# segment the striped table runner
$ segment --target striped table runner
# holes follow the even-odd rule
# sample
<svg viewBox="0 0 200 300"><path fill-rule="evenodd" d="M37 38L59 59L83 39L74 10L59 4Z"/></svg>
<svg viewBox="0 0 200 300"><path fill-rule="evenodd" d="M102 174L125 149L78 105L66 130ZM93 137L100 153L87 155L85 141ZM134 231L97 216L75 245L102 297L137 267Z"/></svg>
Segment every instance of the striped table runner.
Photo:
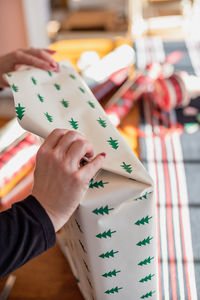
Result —
<svg viewBox="0 0 200 300"><path fill-rule="evenodd" d="M185 133L179 123L188 123L194 121L191 117L185 117L181 109L167 113L162 112L155 109L150 102L143 100L143 119L141 128L145 136L140 138L141 158L148 169L155 183L156 198L157 202L158 226L159 291L159 299L169 299L194 300L200 298L200 236L199 232L200 208L200 130L192 134ZM143 68L152 61L163 62L167 54L177 50L183 51L184 57L174 67L179 70L185 70L190 74L195 74L200 76L200 41L193 40L176 42L164 42L158 37L140 39L134 45L136 51L137 63L137 68ZM197 107L200 112L200 100L192 100L192 105Z"/></svg>

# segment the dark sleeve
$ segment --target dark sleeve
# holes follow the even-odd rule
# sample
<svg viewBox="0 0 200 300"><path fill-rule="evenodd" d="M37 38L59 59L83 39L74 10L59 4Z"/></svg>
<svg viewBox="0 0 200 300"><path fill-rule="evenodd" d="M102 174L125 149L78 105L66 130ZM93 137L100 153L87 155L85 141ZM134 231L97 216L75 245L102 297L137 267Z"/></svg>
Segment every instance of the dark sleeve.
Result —
<svg viewBox="0 0 200 300"><path fill-rule="evenodd" d="M0 214L0 279L17 268L21 266L31 259L53 246L55 243L55 231L52 223L44 208L40 204L33 196L29 196L24 200L13 205L11 209L5 211Z"/></svg>

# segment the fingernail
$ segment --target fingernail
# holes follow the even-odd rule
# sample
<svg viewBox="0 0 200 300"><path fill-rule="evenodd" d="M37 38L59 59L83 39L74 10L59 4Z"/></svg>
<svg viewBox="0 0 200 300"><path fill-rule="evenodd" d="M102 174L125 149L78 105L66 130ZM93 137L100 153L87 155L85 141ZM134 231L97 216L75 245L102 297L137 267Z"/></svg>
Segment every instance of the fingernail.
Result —
<svg viewBox="0 0 200 300"><path fill-rule="evenodd" d="M106 153L104 152L103 152L99 154L105 158L106 157Z"/></svg>
<svg viewBox="0 0 200 300"><path fill-rule="evenodd" d="M57 67L57 64L54 60L52 63L51 61L51 66L56 67Z"/></svg>

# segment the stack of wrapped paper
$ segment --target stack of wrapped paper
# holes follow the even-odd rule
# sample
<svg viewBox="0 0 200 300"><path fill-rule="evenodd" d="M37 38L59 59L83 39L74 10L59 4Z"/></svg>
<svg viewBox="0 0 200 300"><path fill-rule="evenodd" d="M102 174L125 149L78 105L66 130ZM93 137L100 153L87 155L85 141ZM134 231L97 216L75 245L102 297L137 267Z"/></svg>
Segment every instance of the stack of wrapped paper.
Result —
<svg viewBox="0 0 200 300"><path fill-rule="evenodd" d="M33 68L12 73L6 77L13 91L18 119L22 127L44 138L55 128L65 128L79 131L87 136L94 146L95 154L103 151L107 154L103 168L90 183L87 194L77 210L63 229L60 237L64 237L63 244L67 243L65 250L80 289L85 299L105 300L110 299L130 300L150 298L154 299L158 297L157 283L156 222L155 202L153 198L153 189L151 179L142 165L118 132L111 123L100 105L82 79L70 64L66 61L60 63L61 71L57 73L48 72Z"/></svg>
<svg viewBox="0 0 200 300"><path fill-rule="evenodd" d="M10 201L13 190L20 181L32 171L34 167L36 154L39 148L40 142L38 138L34 135L30 133L25 132L18 123L16 117L0 129L0 204L4 205ZM16 192L19 194L19 187Z"/></svg>

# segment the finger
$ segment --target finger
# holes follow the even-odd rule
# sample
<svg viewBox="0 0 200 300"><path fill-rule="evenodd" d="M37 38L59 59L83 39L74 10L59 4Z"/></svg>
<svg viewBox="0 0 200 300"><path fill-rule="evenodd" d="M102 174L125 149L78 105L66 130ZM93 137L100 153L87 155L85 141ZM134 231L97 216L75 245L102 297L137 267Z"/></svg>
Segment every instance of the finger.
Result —
<svg viewBox="0 0 200 300"><path fill-rule="evenodd" d="M16 53L16 57L15 64L21 65L25 65L34 66L34 67L46 70L50 70L49 69L53 71L55 70L55 67L53 67L46 61L35 56L25 53L23 51L19 51Z"/></svg>
<svg viewBox="0 0 200 300"><path fill-rule="evenodd" d="M45 140L43 144L44 147L47 147L52 149L55 148L61 138L66 134L68 130L64 129L57 129L53 130Z"/></svg>
<svg viewBox="0 0 200 300"><path fill-rule="evenodd" d="M67 150L66 159L66 165L70 166L72 169L73 170L78 170L80 167L80 163L83 157L86 156L89 158L93 157L94 153L93 147L91 143L89 141L80 139L78 140L77 140L71 144L68 151Z"/></svg>
<svg viewBox="0 0 200 300"><path fill-rule="evenodd" d="M51 56L48 52L42 49L36 49L32 48L25 52L27 52L27 53L42 59L48 63L57 70L58 64Z"/></svg>
<svg viewBox="0 0 200 300"><path fill-rule="evenodd" d="M79 174L81 178L85 178L89 184L90 181L95 175L98 171L98 170L102 168L106 155L105 153L100 153L102 154L99 154L91 161L81 168L80 167Z"/></svg>
<svg viewBox="0 0 200 300"><path fill-rule="evenodd" d="M74 141L81 140L85 140L85 137L79 133L75 131L71 130L66 133L66 134L61 137L55 148L55 152L56 151L63 154L63 156L66 156L66 154L70 146Z"/></svg>
<svg viewBox="0 0 200 300"><path fill-rule="evenodd" d="M52 55L57 53L57 51L52 49L48 49L44 48L43 50L47 52Z"/></svg>

